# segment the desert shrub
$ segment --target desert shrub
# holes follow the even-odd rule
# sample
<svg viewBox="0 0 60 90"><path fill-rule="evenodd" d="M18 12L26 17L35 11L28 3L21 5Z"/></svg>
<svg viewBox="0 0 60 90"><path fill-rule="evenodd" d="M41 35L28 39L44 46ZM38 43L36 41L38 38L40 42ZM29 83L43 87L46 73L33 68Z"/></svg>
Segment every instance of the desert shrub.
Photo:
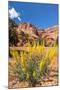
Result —
<svg viewBox="0 0 60 90"><path fill-rule="evenodd" d="M19 80L24 81L22 80L28 81L30 86L35 86L37 82L42 80L47 74L48 76L49 66L52 60L56 54L57 52L57 48L55 47L49 47L47 50L44 46L44 44L41 46L38 41L37 45L34 41L34 45L32 47L29 42L28 47L28 52L22 52L21 50L19 54L17 51L11 51L11 53L13 57L14 58L15 58L16 63L12 63L16 65L15 66L13 70L13 71L15 74L19 79Z"/></svg>

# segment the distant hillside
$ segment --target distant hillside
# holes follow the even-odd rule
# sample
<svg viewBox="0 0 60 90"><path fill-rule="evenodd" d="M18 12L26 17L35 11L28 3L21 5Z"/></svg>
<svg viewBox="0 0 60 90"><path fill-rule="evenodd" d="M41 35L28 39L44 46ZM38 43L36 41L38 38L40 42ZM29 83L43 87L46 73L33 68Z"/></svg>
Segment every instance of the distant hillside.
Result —
<svg viewBox="0 0 60 90"><path fill-rule="evenodd" d="M57 25L46 29L44 30L47 31L43 34L43 38L46 40L47 45L53 45L55 42L58 43L57 39L58 41L58 26Z"/></svg>
<svg viewBox="0 0 60 90"><path fill-rule="evenodd" d="M32 45L33 41L38 41L39 39L40 42L44 41L46 47L47 46L54 46L52 45L56 42L58 42L58 26L54 26L46 29L45 30L43 29L39 29L30 23L20 23L18 26L13 20L9 19L9 45L12 46L27 46L27 45L29 41Z"/></svg>

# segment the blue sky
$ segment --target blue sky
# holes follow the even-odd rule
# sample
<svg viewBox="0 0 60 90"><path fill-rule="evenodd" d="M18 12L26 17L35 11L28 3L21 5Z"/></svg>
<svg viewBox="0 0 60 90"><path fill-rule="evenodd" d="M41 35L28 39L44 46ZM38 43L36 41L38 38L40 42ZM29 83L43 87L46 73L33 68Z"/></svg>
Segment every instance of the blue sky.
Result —
<svg viewBox="0 0 60 90"><path fill-rule="evenodd" d="M27 22L31 23L37 27L40 28L46 28L56 25L58 25L58 5L56 4L48 4L38 3L34 3L20 2L9 1L8 5L9 11L9 17L14 20L18 23Z"/></svg>

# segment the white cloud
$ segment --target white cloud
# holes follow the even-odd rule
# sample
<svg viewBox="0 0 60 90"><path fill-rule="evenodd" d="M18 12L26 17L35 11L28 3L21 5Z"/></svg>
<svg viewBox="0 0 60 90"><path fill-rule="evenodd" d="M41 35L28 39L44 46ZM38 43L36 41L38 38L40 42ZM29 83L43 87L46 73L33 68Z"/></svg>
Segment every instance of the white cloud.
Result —
<svg viewBox="0 0 60 90"><path fill-rule="evenodd" d="M22 18L18 17L18 20L21 21L21 19Z"/></svg>
<svg viewBox="0 0 60 90"><path fill-rule="evenodd" d="M19 13L14 9L16 8L13 8L9 9L9 17L12 19L16 18L20 21L21 21L20 14L21 13Z"/></svg>

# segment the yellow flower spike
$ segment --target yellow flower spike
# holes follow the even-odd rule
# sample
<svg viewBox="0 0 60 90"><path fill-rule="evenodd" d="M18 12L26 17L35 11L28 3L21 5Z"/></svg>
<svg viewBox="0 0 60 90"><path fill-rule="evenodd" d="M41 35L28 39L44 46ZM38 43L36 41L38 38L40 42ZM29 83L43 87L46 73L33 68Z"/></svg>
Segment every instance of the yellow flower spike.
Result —
<svg viewBox="0 0 60 90"><path fill-rule="evenodd" d="M56 53L56 48L51 49L54 51L51 51L51 59L53 59Z"/></svg>
<svg viewBox="0 0 60 90"><path fill-rule="evenodd" d="M15 51L10 51L11 55L15 58Z"/></svg>
<svg viewBox="0 0 60 90"><path fill-rule="evenodd" d="M45 56L46 60L47 60L49 57L50 61L55 57L56 53L56 47L50 47L47 52L46 54L46 58Z"/></svg>
<svg viewBox="0 0 60 90"><path fill-rule="evenodd" d="M36 71L33 71L33 77L36 77Z"/></svg>
<svg viewBox="0 0 60 90"><path fill-rule="evenodd" d="M44 53L44 45L43 47L42 45L41 50L42 56Z"/></svg>
<svg viewBox="0 0 60 90"><path fill-rule="evenodd" d="M22 51L20 54L21 55L21 59L22 65L24 63L24 59Z"/></svg>
<svg viewBox="0 0 60 90"><path fill-rule="evenodd" d="M20 57L17 50L16 52L15 50L15 56L18 61L20 61Z"/></svg>
<svg viewBox="0 0 60 90"><path fill-rule="evenodd" d="M43 59L42 59L39 66L40 68L41 73L45 67L46 61Z"/></svg>
<svg viewBox="0 0 60 90"><path fill-rule="evenodd" d="M34 48L30 46L29 49L29 55L31 56L33 54L34 50Z"/></svg>
<svg viewBox="0 0 60 90"><path fill-rule="evenodd" d="M25 61L26 63L24 56L25 55L21 52L20 54L21 58L21 63L23 71L27 70L26 69L26 66L25 63L26 65Z"/></svg>

